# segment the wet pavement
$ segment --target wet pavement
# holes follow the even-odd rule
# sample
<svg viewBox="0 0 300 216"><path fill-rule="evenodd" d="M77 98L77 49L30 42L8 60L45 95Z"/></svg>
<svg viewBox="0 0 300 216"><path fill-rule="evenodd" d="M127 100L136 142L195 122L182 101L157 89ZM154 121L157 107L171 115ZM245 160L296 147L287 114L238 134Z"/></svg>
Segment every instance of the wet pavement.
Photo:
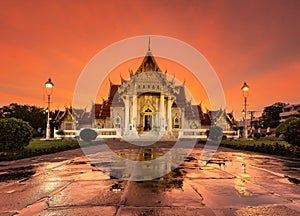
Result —
<svg viewBox="0 0 300 216"><path fill-rule="evenodd" d="M84 155L80 149L73 150L9 162L0 162L0 215L123 215L151 216L156 215L215 215L219 216L236 215L240 216L249 215L300 215L300 160L221 148L209 161L199 161L203 146L197 144L191 153L180 166L162 177L153 180L137 181L130 181L114 178L104 167L110 162L103 157L92 160ZM114 141L110 141L110 148L118 155L131 159L135 158L147 160L151 160L153 155L159 156L168 152L171 143L165 142L160 145L145 148L135 147Z"/></svg>

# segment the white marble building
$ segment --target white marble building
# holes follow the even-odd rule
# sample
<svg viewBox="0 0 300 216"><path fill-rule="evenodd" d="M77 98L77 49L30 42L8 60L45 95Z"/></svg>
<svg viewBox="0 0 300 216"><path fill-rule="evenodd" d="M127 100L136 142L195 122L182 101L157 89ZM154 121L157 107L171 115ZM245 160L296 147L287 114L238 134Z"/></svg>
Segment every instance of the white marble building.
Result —
<svg viewBox="0 0 300 216"><path fill-rule="evenodd" d="M108 99L104 100L102 104L95 104L92 112L95 112L96 127L101 128L118 128L121 132L122 136L130 136L152 132L161 135L172 135L177 136L180 129L189 129L206 128L210 127L211 123L217 121L211 119L209 112L205 113L203 112L200 104L196 105L192 104L191 101L187 100L184 83L176 84L174 78L168 79L167 71L163 72L158 65L149 47L145 56L138 69L134 72L130 69L130 80L124 80L121 76L121 84L114 84L110 81L110 89ZM225 110L213 111L219 113L215 116L219 119L226 119L226 115Z"/></svg>

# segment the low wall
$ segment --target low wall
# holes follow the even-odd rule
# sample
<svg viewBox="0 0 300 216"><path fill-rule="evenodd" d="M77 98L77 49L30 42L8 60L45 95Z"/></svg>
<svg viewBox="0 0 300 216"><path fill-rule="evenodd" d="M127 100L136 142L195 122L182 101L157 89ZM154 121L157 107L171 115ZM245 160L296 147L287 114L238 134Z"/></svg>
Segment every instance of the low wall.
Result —
<svg viewBox="0 0 300 216"><path fill-rule="evenodd" d="M197 139L207 139L207 129L182 129L178 131L178 138ZM94 128L90 128L98 133L97 139L112 138L122 138L122 133L120 129L112 128L104 128L100 129ZM83 129L79 130L64 130L64 135L57 135L58 130L54 130L54 138L56 139L69 138L74 138L79 137L80 131L83 130ZM237 131L223 131L223 135L224 135L229 139L238 139L240 136L240 132L239 130Z"/></svg>

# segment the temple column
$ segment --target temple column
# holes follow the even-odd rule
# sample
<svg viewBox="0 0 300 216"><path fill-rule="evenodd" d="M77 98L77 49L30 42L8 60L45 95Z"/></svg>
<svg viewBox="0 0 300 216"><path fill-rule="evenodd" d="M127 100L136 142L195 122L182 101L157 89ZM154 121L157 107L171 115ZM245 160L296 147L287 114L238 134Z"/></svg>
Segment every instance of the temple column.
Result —
<svg viewBox="0 0 300 216"><path fill-rule="evenodd" d="M136 125L137 117L136 119L137 115L137 97L135 94L132 99L133 100L132 113L132 117L131 121L133 128L134 131L136 129Z"/></svg>
<svg viewBox="0 0 300 216"><path fill-rule="evenodd" d="M125 118L124 125L125 123L124 128L124 133L126 134L128 133L129 125L129 104L130 106L129 101L129 97L127 96L126 95L124 99L125 109Z"/></svg>
<svg viewBox="0 0 300 216"><path fill-rule="evenodd" d="M164 110L165 112L164 103L164 96L161 92L160 97L160 105L159 109L160 117L159 115L160 121L160 125L161 129L160 130L164 131L165 129L165 114Z"/></svg>
<svg viewBox="0 0 300 216"><path fill-rule="evenodd" d="M172 132L172 121L171 110L172 102L171 97L168 97L167 106L167 128L168 132Z"/></svg>

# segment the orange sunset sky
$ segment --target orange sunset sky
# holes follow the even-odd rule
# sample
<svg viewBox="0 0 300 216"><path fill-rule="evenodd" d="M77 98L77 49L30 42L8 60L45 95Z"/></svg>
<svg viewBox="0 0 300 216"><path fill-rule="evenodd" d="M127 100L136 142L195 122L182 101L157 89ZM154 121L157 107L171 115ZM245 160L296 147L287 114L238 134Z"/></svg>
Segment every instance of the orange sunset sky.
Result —
<svg viewBox="0 0 300 216"><path fill-rule="evenodd" d="M229 1L176 1L144 1L140 0L116 1L88 1L80 0L68 1L0 0L0 7L0 61L1 65L0 106L7 105L13 102L28 104L46 107L46 98L44 92L44 84L50 76L55 86L51 100L53 109L57 108L62 109L67 105L72 103L72 98L77 79L88 62L99 52L113 43L131 37L143 35L162 35L178 39L189 44L201 52L210 63L219 77L224 90L228 112L233 110L238 119L243 108L243 96L240 88L245 80L250 85L249 104L249 110L262 111L264 107L279 101L289 103L300 103L300 78L300 29L299 25L300 15L300 1L295 0ZM183 70L177 71L162 59L157 59L159 65L163 70L167 67L170 75L175 77L182 81L186 77L186 85L194 96L196 102L200 102L198 91L192 88L194 84L191 75ZM128 77L128 64L117 68L109 75L112 81L116 83L120 80L119 76ZM99 95L107 95L105 88L101 88ZM139 65L133 61L131 67L134 71ZM149 45L145 42L145 54Z"/></svg>

